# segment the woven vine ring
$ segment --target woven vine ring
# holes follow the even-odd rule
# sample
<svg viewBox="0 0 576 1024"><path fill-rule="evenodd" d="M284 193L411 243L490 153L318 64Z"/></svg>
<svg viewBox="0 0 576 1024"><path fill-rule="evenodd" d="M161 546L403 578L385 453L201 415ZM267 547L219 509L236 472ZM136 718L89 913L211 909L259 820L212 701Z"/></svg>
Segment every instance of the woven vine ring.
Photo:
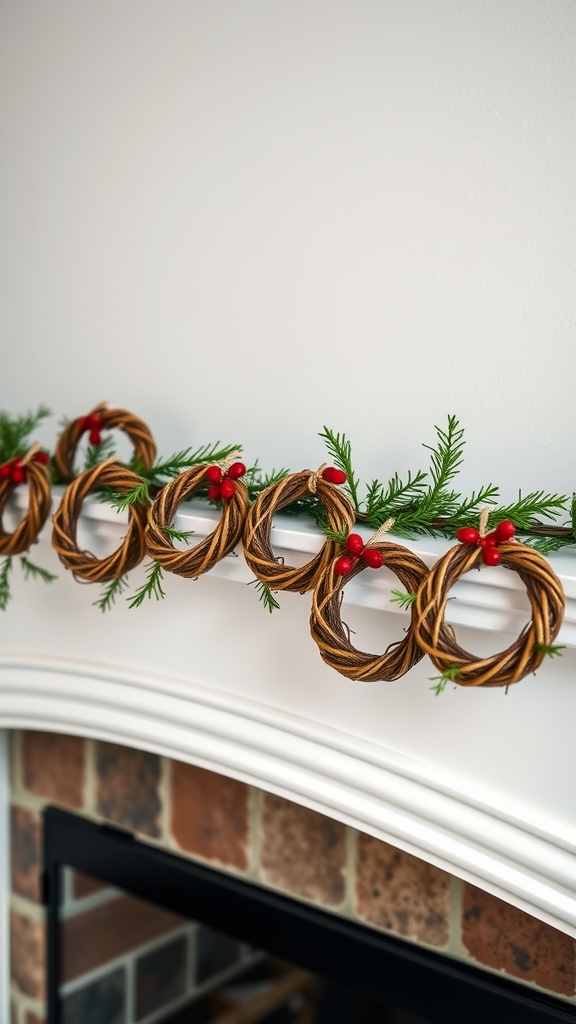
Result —
<svg viewBox="0 0 576 1024"><path fill-rule="evenodd" d="M318 579L324 574L339 549L338 542L327 538L319 552L303 566L297 568L283 564L274 556L270 541L273 516L283 508L300 498L307 497L312 491L326 509L329 527L336 532L349 532L355 522L355 513L346 495L335 485L309 470L288 475L262 492L250 510L245 525L243 542L246 561L257 578L276 590L304 593L314 588Z"/></svg>
<svg viewBox="0 0 576 1024"><path fill-rule="evenodd" d="M345 576L335 574L335 569L338 559L335 559L314 590L310 623L311 634L325 663L346 677L360 682L392 681L407 673L423 656L414 636L414 603L411 607L411 624L403 640L389 646L382 655L373 655L359 651L352 645L346 628L341 618L341 606L344 584L367 568L366 562L361 561ZM428 573L427 567L420 558L405 547L386 542L369 545L381 553L384 559L384 565L394 573L409 593L415 593Z"/></svg>
<svg viewBox="0 0 576 1024"><path fill-rule="evenodd" d="M545 656L539 645L550 645L558 634L564 613L564 595L560 581L546 560L534 549L519 543L503 543L498 546L500 557L499 564L518 573L526 588L531 608L531 618L514 643L504 651L485 658L478 658L464 650L457 643L453 629L445 623L445 612L450 589L466 572L482 564L482 547L459 545L451 549L433 566L418 592L414 606L417 616L415 629L418 642L437 668L456 683L465 686L480 686L491 687L512 685L538 668Z"/></svg>
<svg viewBox="0 0 576 1024"><path fill-rule="evenodd" d="M49 473L45 464L29 461L26 466L26 478L28 485L28 512L11 533L5 532L2 522L4 510L9 497L16 485L7 478L0 480L0 555L10 556L27 551L36 540L49 514L51 507L51 486Z"/></svg>
<svg viewBox="0 0 576 1024"><path fill-rule="evenodd" d="M58 440L53 458L53 463L58 479L64 482L72 480L74 476L73 462L77 447L84 433L91 430L91 423L98 423L99 427L93 428L96 444L101 430L119 429L129 437L134 447L134 457L142 462L145 467L150 468L153 464L156 457L156 446L148 426L140 419L123 409L108 409L103 405L98 407L90 415L77 418L67 424Z"/></svg>
<svg viewBox="0 0 576 1024"><path fill-rule="evenodd" d="M171 527L180 504L199 490L209 485L208 466L200 465L185 471L162 488L149 510L145 536L148 553L166 570L188 578L195 578L208 571L221 559L228 554L240 540L250 502L246 486L239 480L234 480L235 488L231 498L223 500L221 518L216 528L203 540L187 550L176 550L166 533L166 529Z"/></svg>
<svg viewBox="0 0 576 1024"><path fill-rule="evenodd" d="M88 582L108 582L123 576L141 562L145 553L144 530L148 506L136 503L131 504L128 509L129 521L127 531L122 544L109 556L99 559L91 551L80 551L77 542L77 530L79 518L84 500L91 491L103 488L110 488L120 493L131 491L141 483L141 478L117 462L105 462L83 472L66 488L60 505L53 518L52 544L65 567L72 570L75 577Z"/></svg>

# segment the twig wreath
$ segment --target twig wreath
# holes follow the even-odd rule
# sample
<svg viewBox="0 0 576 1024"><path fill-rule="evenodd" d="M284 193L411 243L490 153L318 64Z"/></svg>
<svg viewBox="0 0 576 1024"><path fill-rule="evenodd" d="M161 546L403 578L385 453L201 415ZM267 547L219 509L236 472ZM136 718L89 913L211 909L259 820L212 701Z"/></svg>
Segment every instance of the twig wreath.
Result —
<svg viewBox="0 0 576 1024"><path fill-rule="evenodd" d="M146 523L147 507L134 502L129 508L129 521L126 534L120 546L110 555L99 560L92 552L80 550L77 543L77 533L78 523L84 500L90 492L104 488L110 488L118 492L128 491L142 483L136 474L115 460L109 460L81 473L66 489L53 519L52 544L60 560L66 568L71 570L76 578L91 583L103 583L119 579L141 562L145 553L144 528Z"/></svg>
<svg viewBox="0 0 576 1024"><path fill-rule="evenodd" d="M53 456L53 463L56 476L60 481L69 482L74 478L74 459L81 437L87 432L90 445L96 448L102 445L102 431L120 430L128 436L134 446L134 459L146 467L151 467L156 457L156 445L148 427L142 420L123 409L108 409L105 403L101 403L88 414L77 418L67 424L59 437Z"/></svg>
<svg viewBox="0 0 576 1024"><path fill-rule="evenodd" d="M403 546L389 542L380 541L379 537L394 524L391 519L365 545L358 534L350 534L346 544L347 554L333 560L327 570L319 579L313 594L310 622L310 632L325 663L346 677L360 682L392 681L402 676L421 660L424 653L417 644L414 631L415 613L412 604L410 625L403 639L390 645L382 655L373 655L360 651L351 644L349 632L341 617L344 584L369 567L378 568L383 564L394 573L410 594L414 594L428 574L428 568L419 557Z"/></svg>
<svg viewBox="0 0 576 1024"><path fill-rule="evenodd" d="M328 537L319 552L302 567L287 566L274 556L270 541L273 517L282 509L301 498L313 495L326 511L328 527L335 533L348 532L354 524L355 512L348 498L336 485L346 482L345 474L331 467L322 466L317 472L306 471L290 474L268 488L261 493L248 513L243 537L244 555L247 563L258 579L276 591L295 591L303 594L312 589L327 569L339 548L338 542Z"/></svg>
<svg viewBox="0 0 576 1024"><path fill-rule="evenodd" d="M163 568L173 573L189 578L195 578L207 572L221 559L231 552L240 539L250 504L248 493L240 478L246 472L243 463L234 462L230 465L224 463L220 466L197 466L183 472L162 488L149 510L145 538L148 554ZM184 501L206 487L212 490L213 500L222 500L222 515L216 528L203 540L187 550L177 550L173 545L170 534L177 510Z"/></svg>
<svg viewBox="0 0 576 1024"><path fill-rule="evenodd" d="M15 457L0 467L0 554L8 557L27 551L36 540L50 512L52 503L50 475L47 468L48 456L35 444L24 457ZM3 516L8 499L16 487L24 482L28 483L28 511L11 533L3 529Z"/></svg>
<svg viewBox="0 0 576 1024"><path fill-rule="evenodd" d="M509 521L504 521L490 534L486 535L482 522L480 531L465 527L458 532L461 544L450 549L432 568L423 580L417 593L413 608L416 616L415 631L417 642L441 673L437 690L441 690L449 680L463 686L506 687L517 682L540 666L545 655L554 650L551 646L559 631L563 618L565 599L560 581L547 561L535 549L513 541L514 527ZM465 573L483 563L487 565L500 565L517 573L525 585L531 609L531 618L516 640L505 651L479 659L459 646L453 628L445 623L445 611L451 588Z"/></svg>

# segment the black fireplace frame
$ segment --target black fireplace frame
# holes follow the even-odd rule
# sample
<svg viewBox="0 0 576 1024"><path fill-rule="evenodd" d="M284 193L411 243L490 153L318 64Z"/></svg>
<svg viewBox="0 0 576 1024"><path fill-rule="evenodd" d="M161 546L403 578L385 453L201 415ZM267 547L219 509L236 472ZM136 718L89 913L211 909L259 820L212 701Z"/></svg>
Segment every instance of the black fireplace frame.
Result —
<svg viewBox="0 0 576 1024"><path fill-rule="evenodd" d="M460 1019L468 1024L486 1024L487 1020L504 1021L508 1024L568 1024L576 1022L576 1008L509 980L403 941L230 875L212 869L139 841L130 832L96 823L53 807L44 809L44 898L47 908L48 1023L61 1024L58 993L59 961L58 909L61 867L69 866L222 931L319 974L350 987L422 1017L434 1024Z"/></svg>

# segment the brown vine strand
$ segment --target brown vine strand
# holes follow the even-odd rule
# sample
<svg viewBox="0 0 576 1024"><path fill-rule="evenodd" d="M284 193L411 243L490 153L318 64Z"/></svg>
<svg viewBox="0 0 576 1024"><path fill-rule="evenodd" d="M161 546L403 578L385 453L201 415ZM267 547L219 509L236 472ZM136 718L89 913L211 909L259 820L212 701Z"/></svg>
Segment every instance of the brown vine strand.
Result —
<svg viewBox="0 0 576 1024"><path fill-rule="evenodd" d="M117 429L122 430L130 439L134 447L134 457L141 461L145 467L150 468L154 463L157 451L155 442L147 425L142 420L123 409L107 409L104 403L91 411L98 414L102 417L102 429L106 430ZM66 425L57 442L53 458L54 468L59 481L68 482L74 478L74 470L73 463L78 444L86 431L85 416L75 419Z"/></svg>
<svg viewBox="0 0 576 1024"><path fill-rule="evenodd" d="M415 612L411 606L411 624L404 638L388 647L382 655L373 655L360 651L353 646L341 617L341 607L344 585L368 567L362 558L346 576L335 575L335 566L339 559L334 559L326 572L319 580L313 595L310 623L311 634L318 647L322 658L326 664L348 678L361 682L392 681L404 675L423 658L423 652L416 642L414 632ZM369 545L383 555L384 565L394 573L409 593L415 593L428 573L427 567L419 557L404 547L393 543L382 542Z"/></svg>
<svg viewBox="0 0 576 1024"><path fill-rule="evenodd" d="M418 642L437 668L443 673L453 667L458 670L453 681L459 685L492 687L512 685L539 667L545 655L536 645L551 645L558 633L563 619L565 599L560 581L545 558L532 548L519 543L503 543L498 545L500 565L518 573L526 588L531 608L531 618L513 644L504 651L485 658L478 658L459 647L453 628L444 622L449 590L466 572L481 565L482 547L459 545L449 550L433 567L419 589L414 606L417 616L415 631Z"/></svg>
<svg viewBox="0 0 576 1024"><path fill-rule="evenodd" d="M18 485L6 478L0 481L0 554L7 557L27 551L36 540L50 512L52 499L50 477L47 467L41 463L30 461L25 464L28 489L28 512L11 533L5 531L2 524L2 518L9 496Z"/></svg>
<svg viewBox="0 0 576 1024"><path fill-rule="evenodd" d="M91 491L103 488L110 488L121 493L128 492L141 484L141 478L116 461L109 460L81 473L66 489L59 507L53 518L52 544L65 567L72 570L74 576L87 582L104 583L121 577L140 563L145 555L144 528L146 523L147 505L136 503L131 504L128 509L129 521L127 531L122 544L109 556L99 559L90 551L81 551L77 544L77 530L79 518L84 500Z"/></svg>
<svg viewBox="0 0 576 1024"><path fill-rule="evenodd" d="M296 568L284 564L275 557L271 547L270 538L273 516L297 499L310 495L311 490L326 509L329 527L335 532L349 533L355 523L355 512L348 498L337 486L326 481L319 475L307 470L288 475L262 492L248 513L243 538L245 560L257 578L275 590L305 593L313 588L326 571L339 550L338 542L327 538L319 552L303 566Z"/></svg>
<svg viewBox="0 0 576 1024"><path fill-rule="evenodd" d="M223 501L221 518L216 528L202 541L187 550L176 550L164 530L172 526L177 511L181 503L209 484L207 476L208 465L194 466L177 476L161 489L149 510L145 534L146 547L149 555L168 571L189 578L195 578L209 571L218 561L231 552L240 539L250 503L246 486L239 480L235 480L235 491L232 497Z"/></svg>

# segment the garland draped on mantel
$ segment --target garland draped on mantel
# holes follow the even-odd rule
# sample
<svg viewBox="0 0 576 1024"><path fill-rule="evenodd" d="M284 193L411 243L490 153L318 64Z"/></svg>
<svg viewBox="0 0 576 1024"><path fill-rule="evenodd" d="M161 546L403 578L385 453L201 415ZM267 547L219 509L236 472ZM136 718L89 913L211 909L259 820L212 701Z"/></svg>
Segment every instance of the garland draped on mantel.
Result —
<svg viewBox="0 0 576 1024"><path fill-rule="evenodd" d="M270 472L240 462L241 446L213 444L184 449L158 461L156 445L148 426L132 413L103 404L65 424L51 456L32 437L50 410L13 417L0 412L0 557L0 609L6 608L10 598L10 573L16 556L26 576L50 582L56 577L30 561L28 553L50 514L52 482L68 484L53 518L52 543L63 565L78 579L105 585L95 605L106 612L129 586L127 574L148 555L145 584L127 599L133 609L148 597L163 598L163 570L195 579L209 570L241 541L263 605L271 611L280 606L274 594L281 590L312 591L311 633L325 662L348 678L365 681L398 679L427 653L441 673L434 688L439 693L449 680L464 686L508 686L538 668L545 656L561 653L553 643L562 621L565 600L561 585L544 555L576 542L576 498L539 491L519 495L517 503L497 507L498 487L483 485L466 498L455 490L453 482L463 461L464 433L456 418L449 415L446 428L437 427L428 469L390 477L386 483L375 479L362 489L353 467L350 440L326 427L320 432L332 464L294 474L285 469ZM509 649L488 659L479 659L460 648L444 617L448 591L457 579L472 568L499 564L518 573L527 588L532 618ZM356 650L339 615L344 583L368 567L376 570L384 563L407 589L395 592L394 600L411 611L406 635L381 655L369 655ZM130 515L126 535L118 549L103 560L77 547L76 532L83 501L91 493ZM280 511L311 516L327 535L321 550L304 566L292 569L274 556L270 541L273 516ZM193 494L221 510L220 522L208 537L197 543L174 526L176 511ZM383 538L393 524L395 536L412 538L420 534L457 538L458 542L430 571L412 552ZM28 486L28 511L11 532L4 528L3 517L14 490ZM122 463L114 450L114 431L124 432L134 448L130 462ZM356 521L367 523L378 532L366 542L352 530Z"/></svg>

